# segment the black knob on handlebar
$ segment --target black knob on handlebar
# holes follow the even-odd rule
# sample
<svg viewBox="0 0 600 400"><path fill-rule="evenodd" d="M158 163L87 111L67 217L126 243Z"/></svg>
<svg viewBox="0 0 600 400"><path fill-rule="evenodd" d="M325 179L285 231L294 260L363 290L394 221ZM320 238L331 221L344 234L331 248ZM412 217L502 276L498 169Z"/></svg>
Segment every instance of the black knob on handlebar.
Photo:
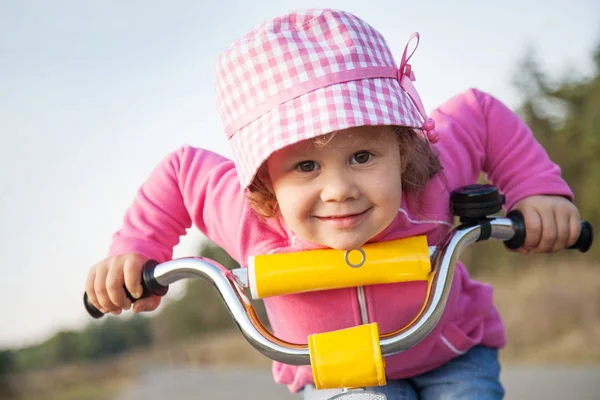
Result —
<svg viewBox="0 0 600 400"><path fill-rule="evenodd" d="M500 193L496 187L489 184L473 184L458 188L452 191L450 199L450 208L453 215L460 217L461 222L476 221L483 219L502 210L505 199Z"/></svg>
<svg viewBox="0 0 600 400"><path fill-rule="evenodd" d="M511 219L515 232L515 234L512 239L504 242L507 248L514 250L523 246L526 238L526 232L524 218L521 212L517 210L513 210L507 214L507 218ZM593 230L591 224L587 221L581 221L581 233L575 244L567 248L570 249L577 249L581 252L587 252L591 246L593 241Z"/></svg>
<svg viewBox="0 0 600 400"><path fill-rule="evenodd" d="M158 283L154 277L154 269L159 262L152 260L147 260L142 269L142 278L141 283L143 288L143 292L140 298L137 299L132 296L124 285L124 289L127 297L133 304L137 300L155 295L158 296L164 296L168 290L168 286L164 286ZM83 300L85 308L92 317L97 319L103 317L104 313L97 309L94 305L90 303L86 292L84 293Z"/></svg>
<svg viewBox="0 0 600 400"><path fill-rule="evenodd" d="M568 249L578 249L582 252L587 252L590 248L592 244L593 240L593 230L591 224L587 221L582 221L581 226L581 232L579 237L577 240L572 246L568 247Z"/></svg>
<svg viewBox="0 0 600 400"><path fill-rule="evenodd" d="M104 313L96 308L89 300L87 294L87 292L84 292L83 300L84 306L86 310L92 318L98 319L104 316Z"/></svg>

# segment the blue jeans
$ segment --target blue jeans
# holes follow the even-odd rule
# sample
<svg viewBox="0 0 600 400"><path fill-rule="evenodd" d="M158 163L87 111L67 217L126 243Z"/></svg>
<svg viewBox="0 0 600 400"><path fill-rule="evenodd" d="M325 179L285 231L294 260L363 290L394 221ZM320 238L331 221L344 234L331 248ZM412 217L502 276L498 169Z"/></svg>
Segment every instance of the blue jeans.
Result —
<svg viewBox="0 0 600 400"><path fill-rule="evenodd" d="M477 345L466 353L431 371L407 379L393 380L388 380L387 385L383 387L375 387L370 389L387 395L387 400L439 400L452 399L495 400L504 398L504 390L499 380L500 368L498 357L498 350ZM341 391L336 390L326 390L318 391L310 384L301 391L304 400L316 400L327 399Z"/></svg>

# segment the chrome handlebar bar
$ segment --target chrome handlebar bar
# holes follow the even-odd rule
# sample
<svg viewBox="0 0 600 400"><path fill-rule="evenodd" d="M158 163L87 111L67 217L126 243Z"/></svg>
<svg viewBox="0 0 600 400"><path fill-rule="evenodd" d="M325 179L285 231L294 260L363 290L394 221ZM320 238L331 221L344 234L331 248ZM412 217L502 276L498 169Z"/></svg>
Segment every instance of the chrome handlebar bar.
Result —
<svg viewBox="0 0 600 400"><path fill-rule="evenodd" d="M213 261L200 257L190 257L177 259L158 264L145 271L146 280L151 279L163 287L167 287L171 284L180 280L190 278L202 278L212 283L218 291L242 334L253 347L270 359L292 365L310 365L310 357L307 345L286 342L273 335L262 325L244 292L244 282L233 273L229 273ZM401 332L393 336L381 339L380 343L382 356L389 356L403 351L413 346L426 337L437 324L443 313L450 290L458 258L465 248L480 239L481 225L455 228L441 248L436 248L431 256L433 277L431 294L422 314ZM499 218L490 221L493 239L509 240L514 234L511 219Z"/></svg>
<svg viewBox="0 0 600 400"><path fill-rule="evenodd" d="M217 289L242 334L253 347L270 359L292 365L310 365L309 345L286 342L271 334L261 323L244 291L248 284L241 277L245 276L245 269L228 271L214 261L199 256L172 260L163 263L149 262L144 266L143 283L145 295L164 295L169 285L180 280L190 278L202 278L212 283ZM429 248L432 265L432 275L431 290L422 313L407 327L391 335L385 335L380 338L381 353L383 357L399 353L417 344L431 332L441 318L450 292L458 258L465 248L477 241L492 238L507 242L520 234L519 231L524 229L523 221L516 218L489 218L472 224L467 223L454 228L440 247ZM571 247L586 251L590 248L593 237L590 224L583 221L580 245ZM103 314L90 304L85 293L84 303L89 313L97 319Z"/></svg>

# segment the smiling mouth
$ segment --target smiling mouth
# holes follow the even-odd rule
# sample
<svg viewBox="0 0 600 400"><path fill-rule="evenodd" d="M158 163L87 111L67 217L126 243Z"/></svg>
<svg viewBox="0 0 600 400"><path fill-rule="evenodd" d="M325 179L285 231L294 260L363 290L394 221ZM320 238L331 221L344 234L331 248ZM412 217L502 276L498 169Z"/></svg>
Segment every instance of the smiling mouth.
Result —
<svg viewBox="0 0 600 400"><path fill-rule="evenodd" d="M338 220L357 217L365 214L373 208L371 207L370 207L365 210L357 213L352 213L336 215L328 216L314 216L317 218L321 220Z"/></svg>

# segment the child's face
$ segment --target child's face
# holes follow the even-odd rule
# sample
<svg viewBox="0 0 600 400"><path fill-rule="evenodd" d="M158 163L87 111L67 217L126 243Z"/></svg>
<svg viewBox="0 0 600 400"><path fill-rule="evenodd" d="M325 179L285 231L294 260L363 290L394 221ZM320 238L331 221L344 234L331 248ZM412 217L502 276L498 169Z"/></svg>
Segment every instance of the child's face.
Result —
<svg viewBox="0 0 600 400"><path fill-rule="evenodd" d="M273 154L267 161L268 181L276 197L283 218L288 226L298 235L304 239L336 249L349 250L359 247L388 226L397 214L401 198L401 172L400 151L395 134L391 127L356 127L337 132L330 141L323 145L315 145L309 139L287 147Z"/></svg>

